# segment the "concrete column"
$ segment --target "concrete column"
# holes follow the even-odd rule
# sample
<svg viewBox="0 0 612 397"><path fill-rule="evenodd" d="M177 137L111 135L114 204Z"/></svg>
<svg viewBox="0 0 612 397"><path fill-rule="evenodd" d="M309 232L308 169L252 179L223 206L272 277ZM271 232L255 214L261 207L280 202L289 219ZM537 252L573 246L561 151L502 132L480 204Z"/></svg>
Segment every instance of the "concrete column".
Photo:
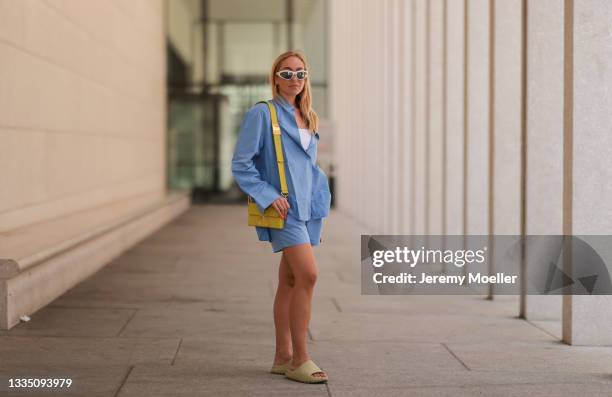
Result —
<svg viewBox="0 0 612 397"><path fill-rule="evenodd" d="M365 128L361 130L360 138L364 147L364 157L361 158L367 171L367 182L370 186L368 193L368 202L365 208L367 217L367 224L372 226L372 231L377 234L383 234L382 225L381 209L384 205L384 192L382 192L383 170L381 161L383 157L379 154L384 145L384 138L385 134L383 126L385 122L381 118L385 116L380 111L379 103L381 99L380 95L382 84L379 68L381 67L380 60L381 53L380 39L378 35L382 27L379 18L381 3L365 3L362 18L362 28L367 34L364 38L365 50L360 56L366 68L365 74L367 87L363 92L365 99L364 104L367 117L364 124ZM366 131L377 131L377 144L367 139Z"/></svg>
<svg viewBox="0 0 612 397"><path fill-rule="evenodd" d="M463 177L464 157L464 99L465 95L464 74L464 1L446 0L446 17L446 118L446 185L445 190L446 234L464 234L463 213L464 175Z"/></svg>
<svg viewBox="0 0 612 397"><path fill-rule="evenodd" d="M388 151L385 160L385 192L387 193L386 208L383 212L386 223L384 227L385 233L394 234L398 233L400 220L402 216L400 211L399 182L398 176L400 171L399 134L398 128L401 117L399 106L399 90L401 86L398 65L400 61L400 50L398 44L400 38L398 28L400 15L399 11L398 0L384 0L382 27L383 58L385 62L385 70L383 83L384 91L381 95L384 99L381 104L384 108L386 121L385 130L387 135L386 146Z"/></svg>
<svg viewBox="0 0 612 397"><path fill-rule="evenodd" d="M351 107L350 118L346 123L349 127L346 132L345 142L353 141L354 151L348 155L353 157L351 169L346 169L345 173L351 175L351 181L352 185L350 191L354 198L353 213L356 219L366 225L366 215L362 209L368 205L368 193L370 190L365 179L369 176L365 174L365 170L359 159L362 159L365 153L363 144L360 133L366 120L365 113L360 107L355 97L349 94L348 91L351 81L355 84L355 92L365 92L365 87L366 79L358 76L364 76L366 69L363 60L357 56L365 51L365 46L364 39L368 33L358 27L362 22L363 6L359 5L354 8L355 13L350 21L350 27L344 38L344 42L348 43L352 43L351 60L350 64L356 65L354 72L350 75L352 79L346 82L343 88L342 86L343 93L347 99L346 104ZM344 9L350 9L350 2L346 1ZM353 39L350 38L354 35Z"/></svg>
<svg viewBox="0 0 612 397"><path fill-rule="evenodd" d="M426 27L426 53L428 66L426 74L427 78L426 129L426 175L427 197L426 201L427 217L427 227L426 234L443 234L443 210L442 206L443 200L443 166L444 162L443 151L443 91L443 0L428 0L427 4Z"/></svg>
<svg viewBox="0 0 612 397"><path fill-rule="evenodd" d="M467 64L468 68L467 91L468 108L467 113L467 131L466 138L467 154L466 163L467 167L466 192L466 234L488 234L488 178L489 166L488 162L489 150L489 61L489 0L467 0L468 53Z"/></svg>
<svg viewBox="0 0 612 397"><path fill-rule="evenodd" d="M465 230L464 235L486 235L489 231L488 218L489 198L489 62L489 0L466 0L465 22L467 27L466 38L467 49L466 53L467 67L466 83L467 93L465 107L466 126L465 143L465 179L464 202ZM476 271L487 271L486 267L472 264L462 267L463 274ZM479 289L484 295L488 289L485 285Z"/></svg>
<svg viewBox="0 0 612 397"><path fill-rule="evenodd" d="M521 235L521 150L522 62L522 0L491 0L493 17L491 29L493 51L491 55L492 69L491 128L492 144L490 200L490 232L494 235ZM492 263L491 273L495 272L496 264ZM505 247L494 246L490 249L505 249ZM491 298L495 292L491 289Z"/></svg>
<svg viewBox="0 0 612 397"><path fill-rule="evenodd" d="M372 98L368 101L369 119L369 131L380 130L377 143L369 142L370 152L378 153L376 162L372 163L371 176L374 188L371 195L371 218L370 223L375 226L376 233L385 234L385 219L383 209L387 203L388 193L385 189L388 172L385 168L385 156L387 156L387 149L386 144L389 132L387 127L388 123L387 114L383 107L383 100L382 95L389 95L385 93L386 85L385 79L380 75L380 70L384 70L384 49L386 45L381 45L383 39L384 23L382 19L384 2L382 1L367 6L371 30L369 36L368 49L367 53L372 54L372 57L367 58L369 81L370 89L365 92L372 93ZM373 145L378 148L373 150Z"/></svg>
<svg viewBox="0 0 612 397"><path fill-rule="evenodd" d="M411 199L414 187L412 177L412 158L411 154L413 134L412 124L414 99L413 93L413 26L412 1L400 0L400 10L399 41L400 55L398 77L401 88L399 100L400 130L399 148L400 152L398 167L401 172L399 176L400 189L399 194L400 198L401 218L400 233L409 234L413 232L411 228L412 224Z"/></svg>
<svg viewBox="0 0 612 397"><path fill-rule="evenodd" d="M612 23L612 3L604 0L565 0L564 32L565 65L564 194L564 232L583 237L592 244L587 235L609 235L612 228L612 137L609 133L612 129L612 97L609 90L612 85L612 47L610 43L610 27ZM563 300L563 341L573 345L612 345L612 296L564 295ZM599 241L593 246L608 266L612 259L612 253L608 243ZM580 272L581 263L573 263L574 270Z"/></svg>
<svg viewBox="0 0 612 397"><path fill-rule="evenodd" d="M427 65L426 58L426 0L414 0L414 21L415 23L413 32L415 45L413 65L415 68L413 92L413 96L416 103L414 105L414 131L412 149L412 165L414 172L413 196L412 198L414 226L413 231L414 234L426 234L426 199L427 186L426 175L426 141L425 137L426 131L426 69Z"/></svg>
<svg viewBox="0 0 612 397"><path fill-rule="evenodd" d="M563 160L563 2L556 0L529 0L527 11L527 102L526 185L526 211L525 228L526 234L534 234L555 235L562 234ZM529 320L538 321L559 321L561 314L561 296L550 296L528 295L522 297L521 308L521 316ZM557 326L552 325L553 334L560 334Z"/></svg>
<svg viewBox="0 0 612 397"><path fill-rule="evenodd" d="M387 36L390 43L389 66L389 83L392 95L390 99L389 109L391 120L390 128L392 135L390 144L391 158L389 166L391 171L390 188L391 195L389 216L391 233L400 234L404 215L404 207L401 193L404 162L404 154L401 150L403 145L403 134L405 130L403 124L404 117L402 113L405 112L402 99L402 90L406 73L403 55L403 41L405 40L400 27L403 22L403 0L390 0L388 11L389 27L387 31Z"/></svg>

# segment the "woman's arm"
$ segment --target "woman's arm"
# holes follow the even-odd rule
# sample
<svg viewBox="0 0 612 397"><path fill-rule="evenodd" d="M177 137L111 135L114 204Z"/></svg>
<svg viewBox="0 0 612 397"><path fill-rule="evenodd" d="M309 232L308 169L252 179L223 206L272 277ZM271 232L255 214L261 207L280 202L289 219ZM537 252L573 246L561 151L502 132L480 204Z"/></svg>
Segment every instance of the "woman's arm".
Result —
<svg viewBox="0 0 612 397"><path fill-rule="evenodd" d="M253 160L260 152L263 147L263 136L267 124L264 119L267 115L264 108L266 104L257 104L247 111L242 121L238 138L232 160L232 174L242 191L249 195L254 199L260 210L262 212L278 198L282 197L275 187L266 181L262 180L260 173L256 168Z"/></svg>

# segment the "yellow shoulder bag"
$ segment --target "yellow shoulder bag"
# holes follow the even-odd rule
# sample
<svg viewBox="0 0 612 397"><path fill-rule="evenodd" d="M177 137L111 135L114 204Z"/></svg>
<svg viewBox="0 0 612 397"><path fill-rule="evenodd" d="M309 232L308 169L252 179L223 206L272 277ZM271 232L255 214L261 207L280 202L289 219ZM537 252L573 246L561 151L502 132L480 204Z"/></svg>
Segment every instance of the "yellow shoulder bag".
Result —
<svg viewBox="0 0 612 397"><path fill-rule="evenodd" d="M284 229L284 220L275 208L271 206L265 209L263 215L259 210L256 203L249 194L248 199L248 226L254 226L265 227L277 229ZM286 182L285 173L284 161L281 142L281 130L278 123L275 107L271 101L260 101L256 103L267 103L271 114L272 130L280 180L281 190L281 195L286 198L288 197L288 190Z"/></svg>

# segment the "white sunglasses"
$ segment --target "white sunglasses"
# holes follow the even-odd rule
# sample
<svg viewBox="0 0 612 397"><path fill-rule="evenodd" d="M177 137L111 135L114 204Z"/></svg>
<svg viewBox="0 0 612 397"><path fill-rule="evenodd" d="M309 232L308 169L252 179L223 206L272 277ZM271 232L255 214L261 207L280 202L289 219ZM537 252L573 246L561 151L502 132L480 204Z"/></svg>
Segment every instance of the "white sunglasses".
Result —
<svg viewBox="0 0 612 397"><path fill-rule="evenodd" d="M298 80L303 80L307 77L308 73L307 70L299 70L295 71L287 69L276 72L276 75L285 80L291 80L295 74Z"/></svg>

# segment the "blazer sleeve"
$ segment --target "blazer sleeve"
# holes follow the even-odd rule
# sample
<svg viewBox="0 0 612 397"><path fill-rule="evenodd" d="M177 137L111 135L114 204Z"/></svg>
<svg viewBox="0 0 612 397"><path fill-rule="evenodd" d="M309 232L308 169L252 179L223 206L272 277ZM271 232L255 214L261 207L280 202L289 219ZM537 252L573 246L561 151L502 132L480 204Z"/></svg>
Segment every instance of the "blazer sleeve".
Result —
<svg viewBox="0 0 612 397"><path fill-rule="evenodd" d="M260 154L264 143L263 135L266 124L263 117L267 115L263 107L266 104L260 104L252 107L246 112L241 124L238 138L232 160L232 172L233 176L241 190L252 197L262 213L269 206L281 195L274 186L262 179L260 174L255 165L253 159Z"/></svg>

